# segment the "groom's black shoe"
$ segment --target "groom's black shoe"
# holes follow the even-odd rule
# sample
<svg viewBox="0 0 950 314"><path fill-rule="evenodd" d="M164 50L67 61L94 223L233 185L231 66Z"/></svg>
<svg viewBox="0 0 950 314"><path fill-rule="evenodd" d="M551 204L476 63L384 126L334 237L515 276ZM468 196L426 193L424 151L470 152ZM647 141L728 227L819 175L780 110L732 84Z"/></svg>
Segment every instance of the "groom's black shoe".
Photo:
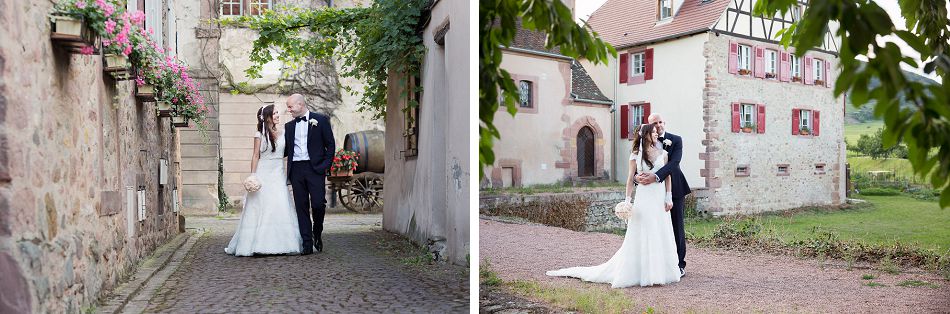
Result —
<svg viewBox="0 0 950 314"><path fill-rule="evenodd" d="M323 248L322 239L318 240L317 241L315 247L317 252L322 252L323 250Z"/></svg>
<svg viewBox="0 0 950 314"><path fill-rule="evenodd" d="M311 245L307 245L305 244L301 253L301 255L310 255L314 253L313 251L313 247Z"/></svg>

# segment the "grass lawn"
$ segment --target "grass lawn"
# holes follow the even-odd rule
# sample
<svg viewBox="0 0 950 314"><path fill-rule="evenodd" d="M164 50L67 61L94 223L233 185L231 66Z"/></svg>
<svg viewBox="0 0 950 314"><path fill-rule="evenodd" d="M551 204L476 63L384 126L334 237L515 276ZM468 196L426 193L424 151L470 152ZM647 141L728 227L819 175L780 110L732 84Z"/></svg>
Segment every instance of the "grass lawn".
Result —
<svg viewBox="0 0 950 314"><path fill-rule="evenodd" d="M854 240L880 244L891 244L897 241L907 244L915 244L921 248L937 250L942 253L950 249L950 209L941 210L936 201L922 201L906 196L863 196L873 205L862 209L828 212L803 212L787 217L777 214L769 214L761 216L761 222L765 230L774 230L775 234L786 241L808 238L813 235L815 227L834 232L843 240ZM687 221L687 232L697 236L707 236L712 234L721 220L713 219L705 221Z"/></svg>
<svg viewBox="0 0 950 314"><path fill-rule="evenodd" d="M847 160L851 167L852 173L857 174L867 175L869 171L892 171L897 178L911 182L911 183L929 185L929 178L923 181L918 177L914 176L913 168L909 160L899 158L873 159L869 157L848 156Z"/></svg>
<svg viewBox="0 0 950 314"><path fill-rule="evenodd" d="M882 120L875 120L869 122L850 124L844 124L844 130L845 138L849 144L853 145L856 144L861 134L871 135L879 129L884 127L884 124Z"/></svg>

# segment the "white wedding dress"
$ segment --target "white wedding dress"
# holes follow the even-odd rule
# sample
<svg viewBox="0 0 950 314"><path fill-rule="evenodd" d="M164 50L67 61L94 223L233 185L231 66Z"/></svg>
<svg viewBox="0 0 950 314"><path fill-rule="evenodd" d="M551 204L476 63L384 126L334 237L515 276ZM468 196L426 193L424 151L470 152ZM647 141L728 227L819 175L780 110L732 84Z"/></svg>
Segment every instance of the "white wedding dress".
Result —
<svg viewBox="0 0 950 314"><path fill-rule="evenodd" d="M612 288L621 288L635 285L646 286L678 282L680 278L676 248L670 212L665 211L665 184L659 182L647 185L637 185L633 205L633 211L627 221L627 228L623 243L619 249L605 264L589 267L575 267L546 272L547 276L560 276L580 278L585 281L601 283L610 283ZM649 171L654 172L666 164L666 152L661 149L661 154L655 158L654 165ZM638 172L642 172L648 165L640 161L638 155L631 154L631 160L636 160Z"/></svg>
<svg viewBox="0 0 950 314"><path fill-rule="evenodd" d="M254 136L262 139L260 150L260 157L255 174L262 187L257 191L247 193L244 200L244 208L237 229L225 251L228 254L239 256L251 256L255 254L287 254L300 253L302 244L298 226L296 211L288 188L285 167L283 157L285 141L282 135L276 136L276 149L272 152L269 140L259 132Z"/></svg>

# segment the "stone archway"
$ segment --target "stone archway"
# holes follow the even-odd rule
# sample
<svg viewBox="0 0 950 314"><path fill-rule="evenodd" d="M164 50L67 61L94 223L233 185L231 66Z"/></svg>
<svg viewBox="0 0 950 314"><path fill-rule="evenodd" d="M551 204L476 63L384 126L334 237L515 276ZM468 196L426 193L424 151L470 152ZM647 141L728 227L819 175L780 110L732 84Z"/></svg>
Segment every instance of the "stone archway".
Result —
<svg viewBox="0 0 950 314"><path fill-rule="evenodd" d="M556 167L566 170L564 175L566 179L574 179L582 176L579 170L578 155L580 147L578 147L578 138L579 134L584 127L592 133L593 141L593 155L592 159L593 171L593 177L602 177L606 176L604 165L605 155L605 141L603 132L595 118L588 116L584 116L577 119L566 128L562 130L562 138L564 145L561 151L561 159L556 163ZM562 121L569 122L570 118L564 114Z"/></svg>
<svg viewBox="0 0 950 314"><path fill-rule="evenodd" d="M595 176L595 170L594 163L595 155L594 151L595 141L593 130L588 126L583 126L578 132L576 138L576 160L578 172L578 177L591 177Z"/></svg>

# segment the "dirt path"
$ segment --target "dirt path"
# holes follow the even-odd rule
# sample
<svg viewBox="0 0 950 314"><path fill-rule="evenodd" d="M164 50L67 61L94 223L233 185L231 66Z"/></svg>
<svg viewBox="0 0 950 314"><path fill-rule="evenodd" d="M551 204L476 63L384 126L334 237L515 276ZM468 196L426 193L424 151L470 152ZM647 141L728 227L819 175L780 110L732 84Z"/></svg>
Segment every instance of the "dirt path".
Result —
<svg viewBox="0 0 950 314"><path fill-rule="evenodd" d="M688 247L687 256L687 275L681 282L666 286L641 288L637 287L622 289L639 307L652 306L660 312L756 312L917 313L950 313L950 282L937 275L921 272L892 275L873 270L863 269L848 270L836 267L821 268L816 260L804 260L793 257L764 255ZM609 285L586 283L576 279L546 277L544 271L573 266L595 265L606 261L622 243L622 237L614 234L576 232L556 227L513 224L484 220L479 221L480 258L489 260L492 268L502 280L529 280L584 289L609 289ZM937 284L938 288L896 286L899 282L915 279ZM864 285L869 281L861 278L865 273L879 276L871 281L886 285L874 287Z"/></svg>

